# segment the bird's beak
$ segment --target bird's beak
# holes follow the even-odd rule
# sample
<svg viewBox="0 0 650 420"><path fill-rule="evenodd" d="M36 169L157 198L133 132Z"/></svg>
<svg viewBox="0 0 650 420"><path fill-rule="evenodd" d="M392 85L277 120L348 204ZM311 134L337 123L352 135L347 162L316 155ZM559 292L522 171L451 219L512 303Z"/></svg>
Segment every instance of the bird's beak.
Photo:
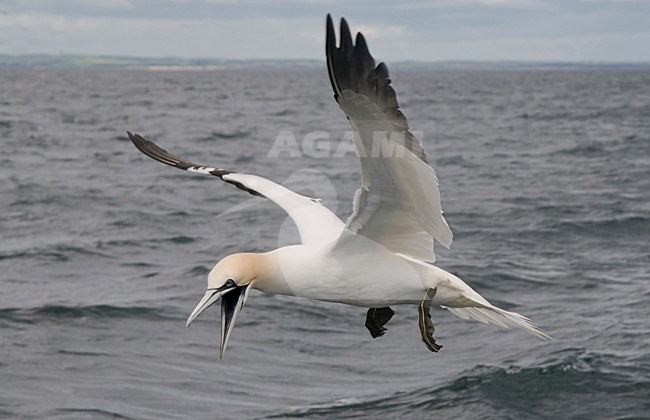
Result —
<svg viewBox="0 0 650 420"><path fill-rule="evenodd" d="M251 284L243 286L234 286L208 289L203 297L192 312L189 317L186 324L187 327L203 312L220 298L222 298L222 314L221 325L222 323L220 357L222 360L233 328L239 314L248 297Z"/></svg>

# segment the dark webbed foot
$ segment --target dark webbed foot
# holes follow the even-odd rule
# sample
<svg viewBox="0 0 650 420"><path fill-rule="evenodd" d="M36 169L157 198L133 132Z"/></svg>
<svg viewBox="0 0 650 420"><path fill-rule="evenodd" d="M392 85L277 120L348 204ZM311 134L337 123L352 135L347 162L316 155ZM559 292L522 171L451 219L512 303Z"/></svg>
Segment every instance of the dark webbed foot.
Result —
<svg viewBox="0 0 650 420"><path fill-rule="evenodd" d="M419 306L419 325L422 339L429 350L433 352L438 352L442 347L442 345L437 344L433 336L435 329L430 316L430 310L433 299L438 289L434 288L428 290L426 295Z"/></svg>
<svg viewBox="0 0 650 420"><path fill-rule="evenodd" d="M375 338L382 336L385 333L386 329L384 326L392 317L394 315L394 311L389 307L384 307L380 308L371 308L367 311L367 315L365 325L368 329L372 337Z"/></svg>

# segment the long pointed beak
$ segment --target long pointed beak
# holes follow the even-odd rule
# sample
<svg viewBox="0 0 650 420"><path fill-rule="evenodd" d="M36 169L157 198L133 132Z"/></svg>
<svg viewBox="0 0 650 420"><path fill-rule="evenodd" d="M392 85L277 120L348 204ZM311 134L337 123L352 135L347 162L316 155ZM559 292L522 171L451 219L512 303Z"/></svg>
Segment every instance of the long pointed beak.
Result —
<svg viewBox="0 0 650 420"><path fill-rule="evenodd" d="M202 313L210 306L218 300L223 294L236 288L237 287L233 287L224 290L218 289L207 289L204 296L202 298L190 315L186 323L186 327L189 327L192 322Z"/></svg>
<svg viewBox="0 0 650 420"><path fill-rule="evenodd" d="M236 321L241 310L247 299L250 288L250 284L248 285L238 287L222 297L222 315L221 322L222 326L221 333L220 359L222 359L227 347L228 342Z"/></svg>
<svg viewBox="0 0 650 420"><path fill-rule="evenodd" d="M186 324L187 328L197 317L218 300L222 298L221 340L220 357L222 360L235 323L240 312L247 299L251 284L243 286L235 286L226 288L208 289L203 297L189 316Z"/></svg>

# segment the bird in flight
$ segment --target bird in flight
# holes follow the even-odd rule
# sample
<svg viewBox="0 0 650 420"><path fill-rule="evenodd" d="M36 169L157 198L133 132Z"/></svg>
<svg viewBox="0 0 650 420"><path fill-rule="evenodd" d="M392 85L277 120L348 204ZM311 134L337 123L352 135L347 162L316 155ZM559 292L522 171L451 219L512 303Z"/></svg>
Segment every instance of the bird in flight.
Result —
<svg viewBox="0 0 650 420"><path fill-rule="evenodd" d="M175 156L139 135L128 132L129 138L140 151L159 162L190 172L214 176L251 194L269 199L285 211L298 228L301 244L282 247L265 253L237 253L227 256L217 263L208 275L206 292L187 320L187 327L211 305L221 299L221 337L220 358L224 355L235 323L252 288L267 293L295 296L368 308L365 325L374 339L385 334L387 324L394 314L391 305L417 305L420 335L429 351L438 352L442 347L433 337L434 327L430 314L431 306L441 306L459 317L507 327L516 327L544 340L552 339L526 317L494 306L458 277L434 265L434 241L449 248L452 241L452 233L442 213L437 175L428 163L420 142L409 130L407 119L399 108L386 65L382 62L376 66L363 35L358 32L354 41L346 20L340 21L340 41L337 45L333 22L329 14L326 21L326 62L334 97L350 123L361 166L362 183L354 195L352 213L345 223L316 199L298 194L266 178L222 168L195 164Z"/></svg>

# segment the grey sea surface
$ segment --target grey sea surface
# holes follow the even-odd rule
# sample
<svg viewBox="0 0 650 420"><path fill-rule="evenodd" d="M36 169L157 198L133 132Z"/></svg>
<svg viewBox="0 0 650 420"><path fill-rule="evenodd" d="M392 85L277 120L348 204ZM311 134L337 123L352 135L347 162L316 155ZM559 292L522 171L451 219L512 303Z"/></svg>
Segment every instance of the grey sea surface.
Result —
<svg viewBox="0 0 650 420"><path fill-rule="evenodd" d="M0 287L0 415L9 418L352 418L648 418L650 411L650 71L398 71L391 73L400 103L438 174L445 214L456 236L450 252L437 246L438 265L455 273L494 304L530 317L556 339L546 344L524 333L459 319L441 308L431 311L442 351L434 355L420 342L416 307L399 306L385 336L373 341L364 326L364 309L253 292L238 321L224 360L219 361L219 308L211 308L188 330L184 321L204 292L207 273L220 258L239 251L266 251L297 239L283 211L213 178L184 173L148 159L126 139L129 129L192 161L264 176L321 199L345 219L360 178L356 157L347 151L347 120L334 101L324 69L252 69L193 72L161 72L125 70L0 70ZM314 148L304 137L323 130Z"/></svg>

